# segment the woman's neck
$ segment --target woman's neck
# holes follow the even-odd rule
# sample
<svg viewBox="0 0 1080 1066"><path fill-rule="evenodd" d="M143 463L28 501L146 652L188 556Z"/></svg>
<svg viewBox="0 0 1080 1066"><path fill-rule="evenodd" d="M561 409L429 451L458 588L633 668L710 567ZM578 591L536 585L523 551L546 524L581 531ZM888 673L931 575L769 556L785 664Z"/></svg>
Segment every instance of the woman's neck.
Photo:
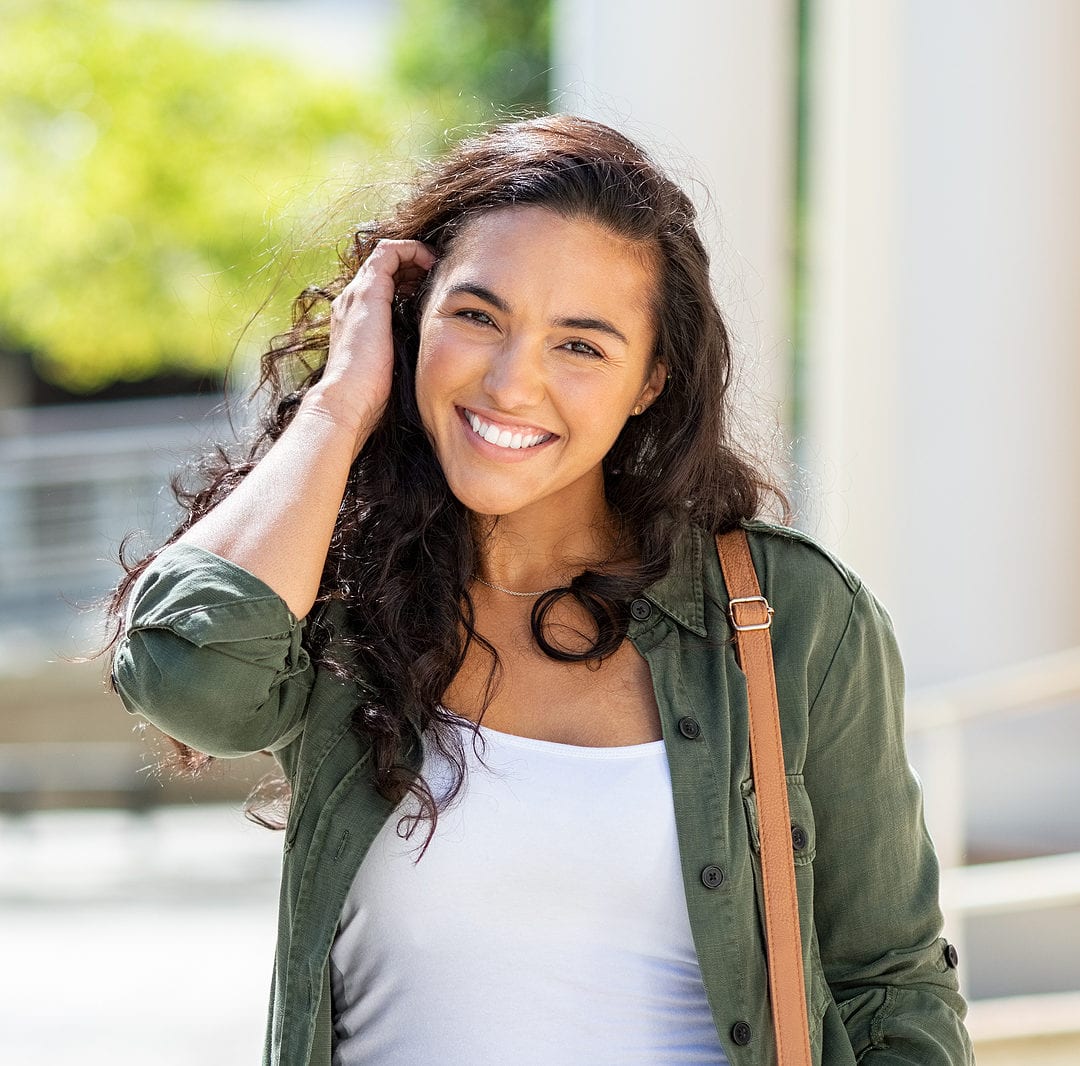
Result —
<svg viewBox="0 0 1080 1066"><path fill-rule="evenodd" d="M477 573L484 580L505 589L526 592L545 590L565 584L585 568L600 566L623 557L631 549L619 518L604 500L591 511L579 512L572 518L564 512L538 508L503 516L475 516L479 561Z"/></svg>

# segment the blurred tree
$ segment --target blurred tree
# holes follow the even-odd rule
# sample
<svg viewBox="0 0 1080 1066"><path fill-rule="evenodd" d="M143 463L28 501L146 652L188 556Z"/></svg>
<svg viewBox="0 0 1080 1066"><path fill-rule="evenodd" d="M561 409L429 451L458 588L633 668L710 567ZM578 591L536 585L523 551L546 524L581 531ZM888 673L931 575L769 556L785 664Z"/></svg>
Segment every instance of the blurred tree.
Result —
<svg viewBox="0 0 1080 1066"><path fill-rule="evenodd" d="M548 104L551 24L550 0L400 0L400 19L393 49L393 69L402 87L423 95L426 105L435 109L442 120L452 123L490 119L494 113L546 110Z"/></svg>
<svg viewBox="0 0 1080 1066"><path fill-rule="evenodd" d="M133 7L104 0L5 0L0 55L0 349L31 351L42 376L69 389L89 391L117 380L135 380L172 369L223 372L240 328L268 293L267 272L298 219L290 216L306 195L345 159L367 159L388 141L395 118L390 99L247 50L207 43L159 20L133 19ZM284 285L275 298L281 323L292 292ZM332 247L311 252L330 260Z"/></svg>
<svg viewBox="0 0 1080 1066"><path fill-rule="evenodd" d="M173 4L165 17L144 5L106 0L4 0L0 56L0 353L30 352L40 377L76 393L178 371L198 376L222 374L243 327L266 299L266 316L244 339L248 352L287 321L288 305L303 280L323 275L334 257L332 217L319 202L326 240L312 241L313 196L325 202L325 180L351 163L381 161L390 145L409 154L443 138L424 137L419 116L426 111L450 126L513 110L544 108L547 92L549 0L402 0L394 46L393 84L378 89L343 83L274 55L206 41ZM278 271L288 270L287 280L275 287ZM355 200L337 207L361 211Z"/></svg>

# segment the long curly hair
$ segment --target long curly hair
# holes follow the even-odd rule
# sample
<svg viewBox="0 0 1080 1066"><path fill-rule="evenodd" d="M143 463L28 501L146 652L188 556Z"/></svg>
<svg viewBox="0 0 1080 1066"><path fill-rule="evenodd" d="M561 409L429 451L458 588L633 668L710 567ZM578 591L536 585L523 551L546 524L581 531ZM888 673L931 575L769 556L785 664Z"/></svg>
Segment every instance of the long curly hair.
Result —
<svg viewBox="0 0 1080 1066"><path fill-rule="evenodd" d="M728 329L710 287L709 260L689 197L634 142L602 124L579 117L552 115L498 123L423 166L388 217L356 227L340 246L337 276L304 289L294 301L291 328L272 339L262 361L258 391L269 396L261 423L235 456L222 446L202 461L195 487L172 486L185 513L169 544L231 492L287 428L307 390L319 381L328 354L330 307L381 239L423 240L442 259L465 224L483 212L514 205L541 206L569 219L588 220L650 252L658 266L654 358L668 368L665 389L644 413L628 420L602 464L607 502L636 546L638 563L615 574L597 566L536 600L531 619L533 637L545 654L564 661L598 662L616 651L627 634L628 602L671 568L675 542L691 523L717 533L760 514L773 499L787 518L789 501L761 462L734 443L732 431L732 348ZM430 821L425 849L442 810L462 786L467 769L457 719L440 704L471 646L483 648L491 661L482 709L488 708L499 680L499 653L477 630L468 586L477 568L477 523L450 490L420 418L414 389L424 285L393 305L394 375L386 410L351 468L305 640L315 664L355 682L363 695L351 725L372 745L375 788L395 803L411 792L421 805L412 822ZM417 731L431 738L453 767L449 790L437 801L422 776L403 765L404 746ZM578 602L595 624L587 646L568 649L549 637L546 620L553 606L568 596ZM118 619L134 582L158 552L125 567L108 609ZM319 602L342 601L348 624L332 629L318 624ZM176 743L185 769L196 770L211 758Z"/></svg>

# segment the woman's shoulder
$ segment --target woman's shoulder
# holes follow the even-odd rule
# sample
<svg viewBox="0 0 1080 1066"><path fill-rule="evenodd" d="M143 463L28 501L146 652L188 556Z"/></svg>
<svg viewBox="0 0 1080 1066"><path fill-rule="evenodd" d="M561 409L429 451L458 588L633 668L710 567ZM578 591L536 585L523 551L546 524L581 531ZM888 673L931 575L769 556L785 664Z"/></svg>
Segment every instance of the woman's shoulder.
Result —
<svg viewBox="0 0 1080 1066"><path fill-rule="evenodd" d="M892 621L888 612L858 572L813 536L795 528L759 519L743 521L762 592L776 612L776 620L787 619L793 628L808 636L813 644L837 641L854 626L875 628L892 639Z"/></svg>
<svg viewBox="0 0 1080 1066"><path fill-rule="evenodd" d="M756 566L760 562L767 573L781 574L788 578L814 582L820 585L835 585L842 595L845 586L850 597L856 595L864 584L859 574L813 536L799 529L762 519L748 519L740 521L740 526L746 531Z"/></svg>
<svg viewBox="0 0 1080 1066"><path fill-rule="evenodd" d="M773 638L791 646L804 646L808 649L835 648L859 603L869 594L859 574L813 536L795 528L762 519L747 519L739 523L745 531L761 592L773 609ZM726 617L729 598L711 535L703 530L697 530L703 557L703 579L705 598Z"/></svg>

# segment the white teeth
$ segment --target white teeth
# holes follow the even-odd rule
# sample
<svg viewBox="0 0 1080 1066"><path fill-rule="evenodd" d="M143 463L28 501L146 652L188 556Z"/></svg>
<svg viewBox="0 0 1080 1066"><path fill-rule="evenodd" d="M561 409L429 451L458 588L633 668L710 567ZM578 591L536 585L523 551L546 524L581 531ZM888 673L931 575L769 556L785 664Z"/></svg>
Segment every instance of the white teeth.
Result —
<svg viewBox="0 0 1080 1066"><path fill-rule="evenodd" d="M486 423L471 411L465 410L467 420L474 431L487 442L500 447L514 449L520 449L532 447L549 439L552 434L526 434L520 431L516 432L506 429L501 429L494 425Z"/></svg>

